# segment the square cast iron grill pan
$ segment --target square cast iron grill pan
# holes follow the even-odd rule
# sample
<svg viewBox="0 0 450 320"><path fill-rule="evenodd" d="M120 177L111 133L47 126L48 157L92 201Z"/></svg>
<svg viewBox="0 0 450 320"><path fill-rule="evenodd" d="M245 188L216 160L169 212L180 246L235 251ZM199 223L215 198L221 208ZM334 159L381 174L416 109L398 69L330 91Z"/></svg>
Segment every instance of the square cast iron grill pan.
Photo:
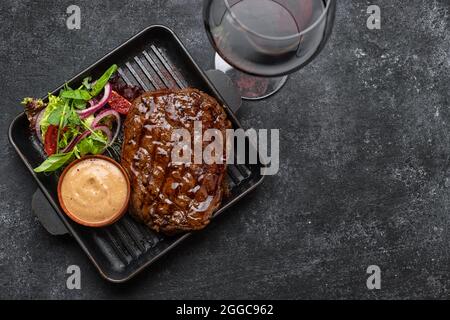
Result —
<svg viewBox="0 0 450 320"><path fill-rule="evenodd" d="M22 112L11 124L9 130L10 141L36 181L40 189L66 227L70 234L74 237L104 278L112 282L125 282L164 255L188 237L192 233L187 233L169 237L152 231L145 226L137 222L127 214L119 221L111 226L103 228L88 228L77 224L71 220L62 212L57 199L57 184L58 178L55 174L47 175L34 173L33 168L39 165L45 158L40 144L30 133L27 117ZM111 65L115 63L119 66L119 74L129 84L139 85L145 90L155 90L163 88L179 88L194 87L208 93L222 103L234 128L241 128L240 123L215 87L195 62L177 36L168 27L155 25L145 29L121 45L67 82L72 85L79 85L84 77L89 76L97 78ZM229 183L230 195L224 199L219 209L215 212L214 217L221 213L235 203L262 182L264 176L260 174L263 164L227 165L227 179ZM110 155L117 159L121 154L117 151ZM64 85L52 91L55 95ZM247 141L247 152L253 145Z"/></svg>

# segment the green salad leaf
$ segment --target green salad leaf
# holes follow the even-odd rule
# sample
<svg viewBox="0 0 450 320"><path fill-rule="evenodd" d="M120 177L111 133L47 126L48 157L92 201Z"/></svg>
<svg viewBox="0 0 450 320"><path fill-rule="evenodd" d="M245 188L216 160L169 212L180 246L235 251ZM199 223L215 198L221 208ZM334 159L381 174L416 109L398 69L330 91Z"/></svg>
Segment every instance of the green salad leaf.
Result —
<svg viewBox="0 0 450 320"><path fill-rule="evenodd" d="M98 95L108 82L112 75L117 71L118 67L115 63L98 79L92 87L90 93L92 97L96 97Z"/></svg>
<svg viewBox="0 0 450 320"><path fill-rule="evenodd" d="M59 127L64 127L67 125L68 119L68 114L67 109L68 105L67 103L63 105L60 105L51 112L48 116L48 120L49 124L54 125L61 126Z"/></svg>
<svg viewBox="0 0 450 320"><path fill-rule="evenodd" d="M66 127L66 129L61 132L60 138L58 146L61 150L68 146L73 139L81 133L78 127Z"/></svg>
<svg viewBox="0 0 450 320"><path fill-rule="evenodd" d="M87 77L85 78L84 78L82 83L84 87L88 90L91 90L92 88L92 82L91 84L92 79L91 77Z"/></svg>
<svg viewBox="0 0 450 320"><path fill-rule="evenodd" d="M43 172L50 172L58 170L60 168L70 161L74 155L74 151L67 153L61 153L50 156L38 167L33 170L38 173Z"/></svg>
<svg viewBox="0 0 450 320"><path fill-rule="evenodd" d="M92 97L89 91L83 89L71 90L72 89L69 90L65 89L60 92L60 97L62 98L78 100L85 101L89 101Z"/></svg>
<svg viewBox="0 0 450 320"><path fill-rule="evenodd" d="M88 137L83 139L76 145L77 153L82 156L89 154L98 154L102 153L105 148L106 144L106 141L105 143L98 140L93 137L95 136L90 136Z"/></svg>

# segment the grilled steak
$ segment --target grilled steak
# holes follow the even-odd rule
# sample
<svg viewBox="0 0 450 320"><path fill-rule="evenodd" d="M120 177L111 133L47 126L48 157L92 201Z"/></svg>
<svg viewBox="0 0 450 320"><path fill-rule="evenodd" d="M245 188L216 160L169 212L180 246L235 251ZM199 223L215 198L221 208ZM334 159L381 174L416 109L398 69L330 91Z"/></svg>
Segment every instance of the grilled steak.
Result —
<svg viewBox="0 0 450 320"><path fill-rule="evenodd" d="M219 129L225 138L225 132L231 125L221 105L212 97L196 89L184 89L182 90L163 90L145 93L136 99L125 121L124 128L124 141L122 151L122 163L130 177L132 188L130 204L130 211L132 215L152 229L168 234L172 234L182 231L203 229L208 223L213 212L220 204L224 191L224 177L226 169L226 164L195 164L173 163L171 158L172 150L175 144L172 140L172 131L183 128L189 130L193 145L194 121L201 121L203 130L212 129ZM210 142L203 142L204 149ZM224 144L224 158L226 153Z"/></svg>

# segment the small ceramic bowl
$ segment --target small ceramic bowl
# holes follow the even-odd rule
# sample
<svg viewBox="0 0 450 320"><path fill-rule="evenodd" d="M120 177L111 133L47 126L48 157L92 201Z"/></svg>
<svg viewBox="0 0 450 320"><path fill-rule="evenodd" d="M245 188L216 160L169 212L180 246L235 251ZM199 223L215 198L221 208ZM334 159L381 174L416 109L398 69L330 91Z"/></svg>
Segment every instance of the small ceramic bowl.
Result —
<svg viewBox="0 0 450 320"><path fill-rule="evenodd" d="M130 181L128 175L123 167L118 163L112 159L108 157L100 155L93 156L86 156L80 159L78 159L69 164L64 170L59 179L57 191L58 195L59 202L61 207L68 217L79 224L90 227L102 227L110 225L114 223L120 219L127 211L130 197L131 190ZM114 214L110 217L104 220L95 222L84 220L68 209L64 203L63 198L61 193L62 183L66 175L73 166L89 159L101 159L109 162L115 166L115 167L119 168L125 178L127 189L126 200L120 210L119 210Z"/></svg>

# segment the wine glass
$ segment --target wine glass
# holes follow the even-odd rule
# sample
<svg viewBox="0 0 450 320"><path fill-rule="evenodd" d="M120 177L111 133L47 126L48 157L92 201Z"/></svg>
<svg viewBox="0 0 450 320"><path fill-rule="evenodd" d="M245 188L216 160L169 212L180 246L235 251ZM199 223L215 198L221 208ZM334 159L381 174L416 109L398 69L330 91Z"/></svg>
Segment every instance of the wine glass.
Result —
<svg viewBox="0 0 450 320"><path fill-rule="evenodd" d="M204 0L203 13L204 22L208 37L216 51L215 62L215 68L223 72L229 76L239 90L243 99L254 100L265 98L275 93L285 84L288 74L298 70L310 62L322 50L331 32L334 20L336 5L336 0Z"/></svg>

